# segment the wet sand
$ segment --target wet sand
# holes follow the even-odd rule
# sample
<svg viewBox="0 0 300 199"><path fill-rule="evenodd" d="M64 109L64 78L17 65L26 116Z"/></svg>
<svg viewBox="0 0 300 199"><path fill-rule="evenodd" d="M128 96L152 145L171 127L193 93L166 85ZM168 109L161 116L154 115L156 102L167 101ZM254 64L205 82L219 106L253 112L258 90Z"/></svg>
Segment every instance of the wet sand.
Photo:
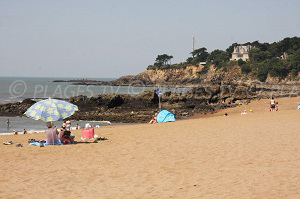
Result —
<svg viewBox="0 0 300 199"><path fill-rule="evenodd" d="M279 99L279 112L269 112L269 100L255 101L247 105L220 111L212 117L208 117L183 120L172 123L150 125L146 124L124 126L104 127L96 130L96 134L109 139L98 143L83 143L74 145L41 147L29 146L27 140L31 138L44 139L46 134L16 135L0 136L0 161L1 165L0 180L0 198L149 198L296 198L300 198L300 113L297 109L300 98ZM2 141L14 141L14 145L2 145ZM81 131L74 132L78 141ZM239 114L246 109L249 114ZM15 147L19 143L25 147ZM229 116L222 116L227 112ZM253 112L249 113L250 108Z"/></svg>

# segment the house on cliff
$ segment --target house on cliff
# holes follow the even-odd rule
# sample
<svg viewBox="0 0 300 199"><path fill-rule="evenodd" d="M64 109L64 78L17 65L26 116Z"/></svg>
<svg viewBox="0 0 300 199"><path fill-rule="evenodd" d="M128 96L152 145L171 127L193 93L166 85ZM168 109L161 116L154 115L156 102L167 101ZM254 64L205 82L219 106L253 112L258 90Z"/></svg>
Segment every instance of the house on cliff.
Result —
<svg viewBox="0 0 300 199"><path fill-rule="evenodd" d="M252 48L252 46L248 45L246 46L238 46L234 47L234 52L233 50L232 56L230 60L237 60L242 59L244 61L248 61L249 59L249 52Z"/></svg>

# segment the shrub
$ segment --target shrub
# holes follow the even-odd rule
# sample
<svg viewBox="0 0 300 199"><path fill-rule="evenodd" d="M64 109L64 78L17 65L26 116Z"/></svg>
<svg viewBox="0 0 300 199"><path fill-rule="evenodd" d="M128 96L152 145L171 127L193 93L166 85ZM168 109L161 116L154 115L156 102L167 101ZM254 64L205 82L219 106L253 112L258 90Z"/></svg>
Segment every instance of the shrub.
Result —
<svg viewBox="0 0 300 199"><path fill-rule="evenodd" d="M251 72L251 67L247 64L243 64L241 67L242 73L247 74Z"/></svg>
<svg viewBox="0 0 300 199"><path fill-rule="evenodd" d="M267 80L268 71L266 67L260 67L258 70L258 75L257 73L258 79L259 81L264 82L265 82L266 78Z"/></svg>

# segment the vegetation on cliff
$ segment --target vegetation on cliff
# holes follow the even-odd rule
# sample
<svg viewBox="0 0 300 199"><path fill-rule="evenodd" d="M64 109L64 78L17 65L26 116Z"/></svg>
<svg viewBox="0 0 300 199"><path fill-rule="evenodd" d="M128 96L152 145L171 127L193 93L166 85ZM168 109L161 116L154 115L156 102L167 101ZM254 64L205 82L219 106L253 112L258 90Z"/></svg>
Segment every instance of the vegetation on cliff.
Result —
<svg viewBox="0 0 300 199"><path fill-rule="evenodd" d="M217 49L209 53L205 47L194 50L191 54L192 56L188 58L185 62L175 64L171 64L172 55L162 54L164 55L158 55L154 64L148 66L147 70L153 70L178 69L193 65L198 65L202 62L206 62L205 66L199 73L203 74L207 72L209 67L212 65L218 70L226 70L228 66L239 65L243 73L256 77L260 81L264 82L269 75L281 79L288 77L292 80L298 80L298 74L300 70L300 38L296 37L290 38L288 37L278 42L270 43L261 43L257 41L241 44L235 43L228 47L225 51ZM250 60L246 62L242 60L234 61L230 59L235 47L240 45L249 45L252 47L249 53Z"/></svg>

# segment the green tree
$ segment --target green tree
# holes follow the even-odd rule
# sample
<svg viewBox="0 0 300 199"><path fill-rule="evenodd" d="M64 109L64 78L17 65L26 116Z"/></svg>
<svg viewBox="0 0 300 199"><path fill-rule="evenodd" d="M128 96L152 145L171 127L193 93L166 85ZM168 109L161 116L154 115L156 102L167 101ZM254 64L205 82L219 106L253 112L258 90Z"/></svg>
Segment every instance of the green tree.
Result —
<svg viewBox="0 0 300 199"><path fill-rule="evenodd" d="M269 67L269 72L272 77L277 77L284 78L288 75L289 71L288 65L286 61L282 60L281 60L278 58L272 58L272 59L267 62L267 63Z"/></svg>
<svg viewBox="0 0 300 199"><path fill-rule="evenodd" d="M192 57L190 57L185 61L189 64L197 65L198 64L201 62L205 62L206 61L209 54L207 51L208 50L204 47L197 49L190 53L191 55L192 53Z"/></svg>
<svg viewBox="0 0 300 199"><path fill-rule="evenodd" d="M217 50L219 49L212 51L208 57L209 62L215 65L216 69L217 67L218 69L223 67L226 66L226 62L229 61L229 57L228 53L222 50Z"/></svg>
<svg viewBox="0 0 300 199"><path fill-rule="evenodd" d="M241 66L247 63L241 59L238 60L238 65Z"/></svg>
<svg viewBox="0 0 300 199"><path fill-rule="evenodd" d="M268 51L262 51L262 50L258 48L254 48L249 51L250 60L253 62L260 62L271 58L272 57L270 52Z"/></svg>
<svg viewBox="0 0 300 199"><path fill-rule="evenodd" d="M267 67L259 67L258 70L257 76L259 81L264 82L266 81L264 80L266 80L268 75L268 71Z"/></svg>
<svg viewBox="0 0 300 199"><path fill-rule="evenodd" d="M240 45L238 43L234 43L226 49L226 51L231 58L231 56L234 50L234 46L235 47Z"/></svg>
<svg viewBox="0 0 300 199"><path fill-rule="evenodd" d="M249 64L246 63L241 66L242 73L243 73L247 74L251 72L252 70Z"/></svg>
<svg viewBox="0 0 300 199"><path fill-rule="evenodd" d="M295 69L298 73L300 70L300 49L296 51L295 50L294 54L288 56L288 62L290 63L291 67L291 69Z"/></svg>
<svg viewBox="0 0 300 199"><path fill-rule="evenodd" d="M168 64L168 63L173 57L172 55L162 54L163 55L158 55L155 61L154 66L159 67L157 68L161 68L163 65L165 69L166 67Z"/></svg>
<svg viewBox="0 0 300 199"><path fill-rule="evenodd" d="M199 62L205 62L207 60L208 54L207 49L204 47L197 49L192 52L191 53L194 58L197 58L195 59Z"/></svg>

